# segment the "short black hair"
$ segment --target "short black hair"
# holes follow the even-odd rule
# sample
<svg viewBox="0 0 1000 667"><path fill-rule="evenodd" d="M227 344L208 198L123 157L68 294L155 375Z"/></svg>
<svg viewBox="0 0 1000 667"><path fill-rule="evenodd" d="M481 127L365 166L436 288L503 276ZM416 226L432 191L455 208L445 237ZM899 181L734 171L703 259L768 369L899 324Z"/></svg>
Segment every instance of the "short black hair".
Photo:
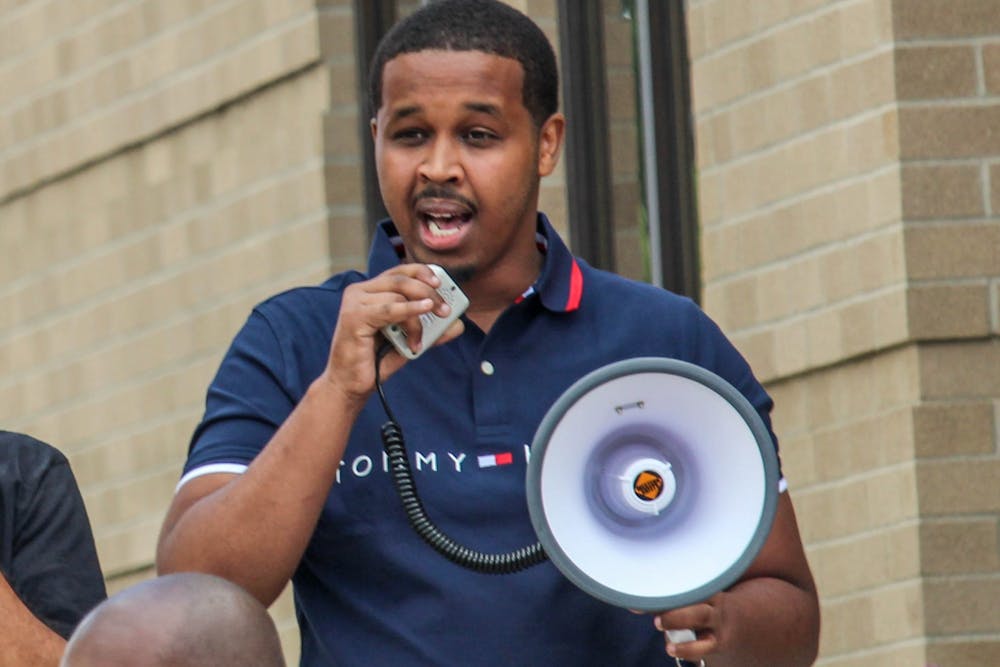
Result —
<svg viewBox="0 0 1000 667"><path fill-rule="evenodd" d="M531 19L512 7L498 0L437 0L422 7L396 24L381 40L372 59L369 78L369 102L373 116L382 104L382 76L386 63L399 55L427 50L477 51L517 60L524 70L522 101L538 129L558 108L558 73L555 55L547 37Z"/></svg>

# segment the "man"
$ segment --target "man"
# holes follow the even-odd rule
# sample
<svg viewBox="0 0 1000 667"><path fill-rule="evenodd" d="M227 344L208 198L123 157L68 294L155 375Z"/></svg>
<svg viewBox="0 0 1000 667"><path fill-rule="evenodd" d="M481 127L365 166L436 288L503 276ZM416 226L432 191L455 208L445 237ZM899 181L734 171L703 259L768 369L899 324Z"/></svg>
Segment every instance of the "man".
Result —
<svg viewBox="0 0 1000 667"><path fill-rule="evenodd" d="M59 451L47 444L23 434L0 431L0 620L0 667L56 667L67 638L86 613L106 597L105 585L86 511L69 463Z"/></svg>
<svg viewBox="0 0 1000 667"><path fill-rule="evenodd" d="M131 667L285 667L277 630L266 610L257 600L235 584L215 576L193 573L182 573L147 580L117 593L94 609L80 624L69 640L60 667L104 667L112 665L127 665Z"/></svg>
<svg viewBox="0 0 1000 667"><path fill-rule="evenodd" d="M767 421L771 401L716 326L688 300L593 269L572 256L537 207L539 181L556 167L565 124L558 111L555 57L541 30L523 15L494 0L444 0L423 7L389 32L374 56L371 82L372 128L381 193L390 215L373 244L368 273L342 273L318 287L293 290L260 304L236 339L209 390L206 416L194 435L188 463L161 535L157 561L162 572L196 569L234 579L268 604L293 580L306 665L664 665L664 629L694 628L697 640L665 647L670 654L715 666L808 665L815 656L818 631L817 599L787 493L783 493L771 537L740 583L703 603L649 617L608 606L575 589L548 562L514 575L491 576L459 568L427 547L407 524L383 463L378 431L386 415L372 397L380 327L399 323L410 335L411 350L419 347L421 314L448 314L428 262L444 267L472 301L467 312L431 349L412 362L392 351L380 362L385 395L407 437L423 502L445 534L482 552L508 551L535 541L524 499L524 449L550 404L574 381L611 361L640 356L676 357L703 365L738 386ZM480 456L510 465L476 466Z"/></svg>

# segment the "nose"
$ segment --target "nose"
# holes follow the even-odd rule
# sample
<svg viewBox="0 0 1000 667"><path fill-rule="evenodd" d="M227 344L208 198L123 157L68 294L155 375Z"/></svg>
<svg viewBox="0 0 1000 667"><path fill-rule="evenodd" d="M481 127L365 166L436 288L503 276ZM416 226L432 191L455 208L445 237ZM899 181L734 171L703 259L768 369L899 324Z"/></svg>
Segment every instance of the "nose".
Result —
<svg viewBox="0 0 1000 667"><path fill-rule="evenodd" d="M439 137L429 144L428 150L419 166L419 176L427 182L442 183L457 183L461 180L463 172L460 156L460 150L453 140L443 137Z"/></svg>

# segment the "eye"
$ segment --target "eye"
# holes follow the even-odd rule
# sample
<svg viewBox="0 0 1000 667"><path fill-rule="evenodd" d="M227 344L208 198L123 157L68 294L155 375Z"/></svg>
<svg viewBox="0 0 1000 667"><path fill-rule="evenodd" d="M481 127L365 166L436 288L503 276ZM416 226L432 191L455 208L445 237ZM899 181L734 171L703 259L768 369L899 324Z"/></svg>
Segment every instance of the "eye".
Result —
<svg viewBox="0 0 1000 667"><path fill-rule="evenodd" d="M420 128L412 127L398 130L392 133L391 137L394 142L409 146L415 146L424 142L428 137L428 133Z"/></svg>
<svg viewBox="0 0 1000 667"><path fill-rule="evenodd" d="M482 128L474 128L465 132L462 139L468 144L475 147L485 147L499 141L499 136L492 131Z"/></svg>

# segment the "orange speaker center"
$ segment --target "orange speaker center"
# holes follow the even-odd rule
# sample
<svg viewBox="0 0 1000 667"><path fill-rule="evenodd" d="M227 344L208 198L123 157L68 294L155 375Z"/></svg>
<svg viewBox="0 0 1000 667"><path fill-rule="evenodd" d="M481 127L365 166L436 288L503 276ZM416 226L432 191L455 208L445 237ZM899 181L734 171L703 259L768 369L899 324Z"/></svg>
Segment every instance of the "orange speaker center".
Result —
<svg viewBox="0 0 1000 667"><path fill-rule="evenodd" d="M651 501L656 500L662 493L664 486L664 481L662 475L650 470L644 470L637 475L633 482L633 490L636 496L642 500Z"/></svg>

